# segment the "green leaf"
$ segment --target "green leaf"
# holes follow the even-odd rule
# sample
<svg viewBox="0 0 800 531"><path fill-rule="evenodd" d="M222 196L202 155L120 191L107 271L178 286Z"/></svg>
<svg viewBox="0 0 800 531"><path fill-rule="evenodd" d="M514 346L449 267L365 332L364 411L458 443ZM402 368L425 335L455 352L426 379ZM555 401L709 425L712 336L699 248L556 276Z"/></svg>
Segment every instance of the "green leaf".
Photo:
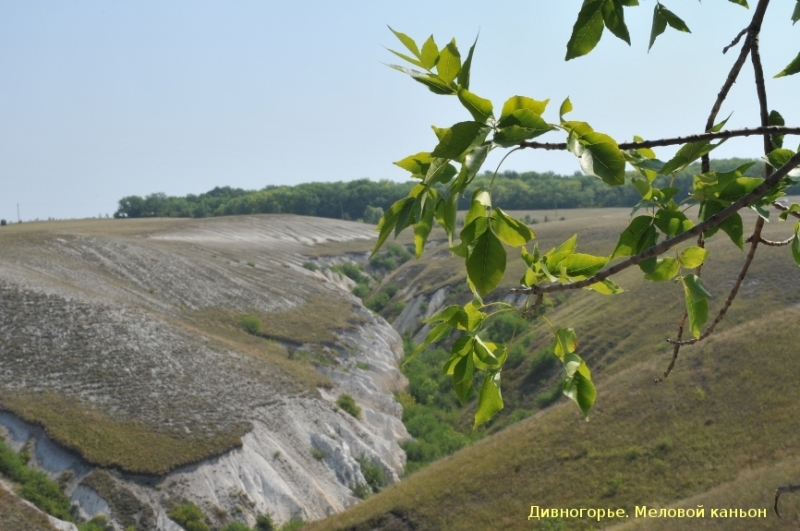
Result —
<svg viewBox="0 0 800 531"><path fill-rule="evenodd" d="M558 329L555 334L554 342L551 344L550 348L559 359L563 362L568 354L574 353L578 345L576 335L574 329L570 328L568 329Z"/></svg>
<svg viewBox="0 0 800 531"><path fill-rule="evenodd" d="M500 361L493 352L497 346L492 343L485 343L481 338L476 335L474 345L474 357L473 362L476 368L483 370L499 369Z"/></svg>
<svg viewBox="0 0 800 531"><path fill-rule="evenodd" d="M439 53L438 48L434 40L433 35L431 35L423 45L420 58L424 66L428 70L432 70L439 60Z"/></svg>
<svg viewBox="0 0 800 531"><path fill-rule="evenodd" d="M405 366L420 353L431 344L440 340L448 336L453 331L453 327L446 323L441 323L429 331L423 343L417 347L412 355L404 363Z"/></svg>
<svg viewBox="0 0 800 531"><path fill-rule="evenodd" d="M793 257L796 264L800 266L800 237L798 234L797 230L795 230L795 234L792 241L791 248Z"/></svg>
<svg viewBox="0 0 800 531"><path fill-rule="evenodd" d="M438 61L436 65L437 72L440 78L444 80L448 84L455 80L461 68L460 54L457 48L455 39L452 39L440 52Z"/></svg>
<svg viewBox="0 0 800 531"><path fill-rule="evenodd" d="M471 356L474 346L474 337L467 335L463 335L455 341L451 349L451 355L443 367L442 375L454 375L455 366L464 356Z"/></svg>
<svg viewBox="0 0 800 531"><path fill-rule="evenodd" d="M484 123L473 121L457 123L450 128L446 130L439 143L430 155L433 157L439 157L447 159L457 159L473 145L482 143L490 129Z"/></svg>
<svg viewBox="0 0 800 531"><path fill-rule="evenodd" d="M572 34L567 44L567 51L565 59L567 61L587 54L593 50L600 40L604 28L603 13L602 15L603 6L606 0L589 0L584 2L573 28Z"/></svg>
<svg viewBox="0 0 800 531"><path fill-rule="evenodd" d="M387 48L387 50L399 57L410 63L415 65L416 66L424 68L424 65L420 62L422 61L417 60L399 52Z"/></svg>
<svg viewBox="0 0 800 531"><path fill-rule="evenodd" d="M502 279L506 268L506 253L499 239L490 231L486 231L477 238L469 248L466 263L468 277L475 287L478 294L482 297L495 289Z"/></svg>
<svg viewBox="0 0 800 531"><path fill-rule="evenodd" d="M471 150L465 158L458 177L452 186L451 193L456 195L462 193L477 174L487 157L491 147L491 143L486 143Z"/></svg>
<svg viewBox="0 0 800 531"><path fill-rule="evenodd" d="M463 64L457 78L457 83L465 89L469 89L470 76L471 64L476 44L477 44L478 36L476 38L472 46L470 47L467 58Z"/></svg>
<svg viewBox="0 0 800 531"><path fill-rule="evenodd" d="M570 354L565 357L564 364L567 377L564 382L563 393L569 398L576 402L584 416L588 421L588 413L596 399L596 389L591 380L591 374L589 369L585 362L578 356L574 354Z"/></svg>
<svg viewBox="0 0 800 531"><path fill-rule="evenodd" d="M515 111L525 109L532 110L535 114L539 115L543 114L549 101L549 99L542 101L523 96L513 96L504 103L500 118L501 121Z"/></svg>
<svg viewBox="0 0 800 531"><path fill-rule="evenodd" d="M693 274L684 277L683 282L685 293L685 299L690 328L692 335L697 339L702 333L702 328L708 317L708 304L707 299L710 295L703 285L702 279Z"/></svg>
<svg viewBox="0 0 800 531"><path fill-rule="evenodd" d="M774 77L776 78L783 77L795 74L800 72L800 52L784 69L776 75Z"/></svg>
<svg viewBox="0 0 800 531"><path fill-rule="evenodd" d="M460 234L461 244L455 247L450 247L450 251L459 256L460 256L466 259L469 253L469 248L473 241L477 240L480 236L488 230L489 226L488 219L482 216L481 217L477 217L470 222L466 223ZM473 201L473 208L477 204Z"/></svg>
<svg viewBox="0 0 800 531"><path fill-rule="evenodd" d="M451 164L447 158L434 158L428 168L428 170L424 177L423 183L426 185L449 182L457 172L456 168Z"/></svg>
<svg viewBox="0 0 800 531"><path fill-rule="evenodd" d="M767 163L775 169L778 169L788 162L791 157L796 154L791 150L783 148L779 148L774 150L768 154L763 158Z"/></svg>
<svg viewBox="0 0 800 531"><path fill-rule="evenodd" d="M406 34L398 32L389 26L388 27L394 34L406 47L417 59L421 59L421 55L419 50L414 40L407 36Z"/></svg>
<svg viewBox="0 0 800 531"><path fill-rule="evenodd" d="M787 220L788 216L793 213L798 212L800 212L800 204L794 203L788 208L788 210L782 212L779 216L780 219L784 221Z"/></svg>
<svg viewBox="0 0 800 531"><path fill-rule="evenodd" d="M422 321L427 324L437 322L445 322L454 326L456 325L451 321L459 312L464 311L462 307L458 305L450 305L445 308L438 313Z"/></svg>
<svg viewBox="0 0 800 531"><path fill-rule="evenodd" d="M480 97L470 92L465 88L461 87L458 92L458 97L461 102L477 122L485 123L488 118L492 116L493 110L493 106L491 101Z"/></svg>
<svg viewBox="0 0 800 531"><path fill-rule="evenodd" d="M795 6L792 16L791 21L792 19L793 25L799 20L800 20L800 0L798 0L798 1Z"/></svg>
<svg viewBox="0 0 800 531"><path fill-rule="evenodd" d="M559 264L566 269L567 274L577 280L590 277L599 272L608 262L608 258L604 257L594 256L586 254L576 253L568 256Z"/></svg>
<svg viewBox="0 0 800 531"><path fill-rule="evenodd" d="M404 209L407 204L413 205L414 197L407 197L397 201L385 212L375 230L380 233L375 246L370 256L371 259L381 247L397 224L400 212Z"/></svg>
<svg viewBox="0 0 800 531"><path fill-rule="evenodd" d="M576 248L577 234L576 234L556 248L552 249L546 253L544 257L546 264L551 270L560 264L562 260L574 253Z"/></svg>
<svg viewBox="0 0 800 531"><path fill-rule="evenodd" d="M474 364L472 355L465 355L455 365L453 373L453 382L456 393L462 405L470 398L473 392Z"/></svg>
<svg viewBox="0 0 800 531"><path fill-rule="evenodd" d="M696 246L692 246L682 251L679 257L680 264L684 267L694 269L700 266L704 263L708 253L706 249Z"/></svg>
<svg viewBox="0 0 800 531"><path fill-rule="evenodd" d="M688 27L683 20L670 11L662 4L659 5L660 9L663 15L670 27L679 31L684 32L691 33Z"/></svg>
<svg viewBox="0 0 800 531"><path fill-rule="evenodd" d="M396 238L402 230L404 230L407 226L413 222L412 214L416 200L416 194L414 198L404 204L398 215L394 233Z"/></svg>
<svg viewBox="0 0 800 531"><path fill-rule="evenodd" d="M747 1L748 0L728 0L731 2L744 7L747 8L749 8Z"/></svg>
<svg viewBox="0 0 800 531"><path fill-rule="evenodd" d="M435 206L434 201L427 201L425 205L422 217L414 226L414 240L415 244L416 258L422 256L427 239L432 229Z"/></svg>
<svg viewBox="0 0 800 531"><path fill-rule="evenodd" d="M440 95L451 95L455 93L455 89L442 80L440 77L432 74L427 74L423 75L413 75L412 78L425 86L434 93Z"/></svg>
<svg viewBox="0 0 800 531"><path fill-rule="evenodd" d="M609 279L606 279L601 282L594 283L586 288L585 289L594 291L601 294L606 295L615 295L624 292L624 290Z"/></svg>
<svg viewBox="0 0 800 531"><path fill-rule="evenodd" d="M743 227L743 222L740 214L736 213L729 217L719 226L740 249L743 250L744 242L743 236L744 232Z"/></svg>
<svg viewBox="0 0 800 531"><path fill-rule="evenodd" d="M623 4L619 0L606 0L602 9L602 14L605 25L613 34L630 45L630 38L628 30L624 20Z"/></svg>
<svg viewBox="0 0 800 531"><path fill-rule="evenodd" d="M522 222L512 218L499 208L494 210L492 214L491 227L497 237L504 243L510 246L515 247L522 246L535 237L534 232Z"/></svg>
<svg viewBox="0 0 800 531"><path fill-rule="evenodd" d="M497 372L489 372L484 379L479 395L479 402L475 417L473 429L490 420L498 412L503 409L504 406L500 390L500 374L498 370Z"/></svg>
<svg viewBox="0 0 800 531"><path fill-rule="evenodd" d="M785 126L785 121L781 114L777 110L773 110L769 113L768 120L768 126ZM771 142L772 148L781 148L783 144L784 135L770 135Z"/></svg>
<svg viewBox="0 0 800 531"><path fill-rule="evenodd" d="M654 246L658 239L658 233L655 226L650 226L643 235L639 243L641 249L638 254ZM657 257L653 257L642 261L638 265L641 270L646 274L651 274L654 272L657 265Z"/></svg>
<svg viewBox="0 0 800 531"><path fill-rule="evenodd" d="M563 122L563 118L565 114L567 114L574 109L568 96L562 103L560 107L559 112L560 121Z"/></svg>
<svg viewBox="0 0 800 531"><path fill-rule="evenodd" d="M621 233L617 246L612 254L611 259L626 256L632 256L638 254L644 250L642 246L643 238L646 232L652 228L653 222L653 218L649 216L638 216L632 220L628 227Z"/></svg>
<svg viewBox="0 0 800 531"><path fill-rule="evenodd" d="M589 175L594 175L600 178L607 184L611 186L616 186L624 184L625 160L617 144L610 136L596 132L591 132L580 136L579 141L584 149L580 157L579 162L584 172Z"/></svg>
<svg viewBox="0 0 800 531"><path fill-rule="evenodd" d="M679 271L678 261L671 258L666 258L662 259L657 259L656 264L651 274L645 274L645 279L656 282L660 282L667 281L675 277Z"/></svg>
<svg viewBox="0 0 800 531"><path fill-rule="evenodd" d="M694 223L686 217L686 215L678 211L663 210L663 209L657 212L654 222L657 227L665 234L671 236L676 236L685 232L693 227Z"/></svg>
<svg viewBox="0 0 800 531"><path fill-rule="evenodd" d="M714 149L723 143L723 140L714 145L709 141L701 141L686 144L680 148L673 158L668 161L661 169L659 173L663 175L667 175L684 169L690 164L704 155L709 153Z"/></svg>
<svg viewBox="0 0 800 531"><path fill-rule="evenodd" d="M393 163L396 165L412 173L412 177L424 178L427 173L433 158L428 152L421 152L414 155L409 156L401 160Z"/></svg>
<svg viewBox="0 0 800 531"><path fill-rule="evenodd" d="M739 177L727 185L719 194L720 199L728 201L735 201L747 194L764 182L764 180L759 178L745 177Z"/></svg>
<svg viewBox="0 0 800 531"><path fill-rule="evenodd" d="M667 20L660 9L661 5L662 4L656 3L654 10L651 31L650 40L648 48L648 52L652 47L657 37L663 33L667 26Z"/></svg>

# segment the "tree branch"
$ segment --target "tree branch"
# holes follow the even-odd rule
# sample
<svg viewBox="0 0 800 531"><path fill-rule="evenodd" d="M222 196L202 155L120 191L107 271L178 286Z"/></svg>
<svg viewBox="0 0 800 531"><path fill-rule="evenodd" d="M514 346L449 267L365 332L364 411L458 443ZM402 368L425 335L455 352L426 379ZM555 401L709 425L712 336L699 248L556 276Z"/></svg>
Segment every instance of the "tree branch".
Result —
<svg viewBox="0 0 800 531"><path fill-rule="evenodd" d="M703 340L712 334L715 328L723 319L735 298L742 283L747 274L750 265L754 257L759 241L761 241L760 233L763 226L763 218L759 217L753 236L749 237L750 243L750 247L744 264L732 289L714 321L699 337L684 341L679 337L675 340L667 339L667 342L677 346L684 345L691 345Z"/></svg>
<svg viewBox="0 0 800 531"><path fill-rule="evenodd" d="M771 205L779 210L784 211L790 210L789 209L789 208L775 201L776 202L771 203ZM797 218L800 218L800 213L796 212L790 212L789 216L790 215Z"/></svg>
<svg viewBox="0 0 800 531"><path fill-rule="evenodd" d="M655 383L662 383L671 373L677 360L680 349L682 345L681 341L686 320L689 314L685 310L679 324L679 328L676 341L674 346L672 359L666 370L662 376L654 380Z"/></svg>
<svg viewBox="0 0 800 531"><path fill-rule="evenodd" d="M686 136L652 140L646 140L642 142L636 142L618 143L619 150L625 150L683 144L693 142L736 137L769 134L800 134L800 127L772 126L762 127L753 128L746 128L735 130L728 130L716 132L691 135ZM525 148L552 150L567 150L567 143L550 143L532 142L522 141L518 147Z"/></svg>
<svg viewBox="0 0 800 531"><path fill-rule="evenodd" d="M646 250L641 253L600 272L589 278L569 284L553 284L545 286L533 286L529 288L517 288L510 290L519 293L551 293L583 288L604 280L609 277L643 261L659 255L673 247L706 231L719 225L736 212L753 203L767 193L786 176L789 172L800 164L800 153L797 153L777 171L769 177L760 185L721 211L711 216L705 221L676 237L669 239Z"/></svg>
<svg viewBox="0 0 800 531"><path fill-rule="evenodd" d="M791 237L785 240L777 241L768 240L761 237L758 238L759 243L762 243L768 246L778 247L783 246L790 245L795 237ZM751 236L745 241L750 242L753 240L753 236Z"/></svg>
<svg viewBox="0 0 800 531"><path fill-rule="evenodd" d="M743 36L748 33L749 27L749 26L743 29L733 40L730 44L723 48L722 54L726 54L729 49L736 45ZM747 44L744 45L747 46Z"/></svg>
<svg viewBox="0 0 800 531"><path fill-rule="evenodd" d="M736 80L750 51L750 41L749 36L745 41L739 55L731 69L725 82L720 90L707 120L705 130L710 130L713 126L722 104ZM705 154L701 159L701 169L702 173L707 173L710 169L710 162L709 155ZM749 26L738 35L730 45L723 50L723 55L731 47L735 45L742 36L749 31Z"/></svg>

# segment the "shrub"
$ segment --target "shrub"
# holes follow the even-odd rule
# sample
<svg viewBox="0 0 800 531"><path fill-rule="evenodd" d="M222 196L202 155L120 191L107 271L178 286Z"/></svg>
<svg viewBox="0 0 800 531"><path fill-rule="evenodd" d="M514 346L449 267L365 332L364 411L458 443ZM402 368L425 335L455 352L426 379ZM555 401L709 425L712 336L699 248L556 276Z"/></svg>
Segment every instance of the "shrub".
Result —
<svg viewBox="0 0 800 531"><path fill-rule="evenodd" d="M311 262L304 262L301 266L311 271L317 271L318 269L317 265L315 263Z"/></svg>
<svg viewBox="0 0 800 531"><path fill-rule="evenodd" d="M178 523L188 531L211 531L208 525L205 521L205 516L201 509L193 503L190 502L185 504L175 505L168 513L169 518Z"/></svg>
<svg viewBox="0 0 800 531"><path fill-rule="evenodd" d="M260 318L256 316L252 315L245 315L240 318L239 323L242 328L247 332L253 335L257 335L261 333L263 328L263 324Z"/></svg>
<svg viewBox="0 0 800 531"><path fill-rule="evenodd" d="M361 409L355 402L352 396L348 394L342 394L338 397L337 404L340 408L354 417L360 420L361 416Z"/></svg>
<svg viewBox="0 0 800 531"><path fill-rule="evenodd" d="M299 531L306 523L301 519L296 518L292 518L290 521L285 523L281 526L280 531Z"/></svg>
<svg viewBox="0 0 800 531"><path fill-rule="evenodd" d="M311 452L312 456L316 459L321 461L322 460L326 457L326 454L318 449L314 447L312 447Z"/></svg>
<svg viewBox="0 0 800 531"><path fill-rule="evenodd" d="M88 522L81 524L77 525L78 531L112 531L112 528L109 526L106 515L97 515Z"/></svg>
<svg viewBox="0 0 800 531"><path fill-rule="evenodd" d="M352 289L352 293L361 299L365 299L369 294L371 290L366 284L358 284Z"/></svg>
<svg viewBox="0 0 800 531"><path fill-rule="evenodd" d="M366 499L372 492L369 486L361 483L357 483L352 489L353 494L360 499Z"/></svg>
<svg viewBox="0 0 800 531"><path fill-rule="evenodd" d="M239 522L231 522L221 530L224 531L253 531L247 526ZM267 528L271 531L275 528Z"/></svg>
<svg viewBox="0 0 800 531"><path fill-rule="evenodd" d="M272 518L272 514L262 514L257 517L255 529L257 531L277 531L277 527Z"/></svg>
<svg viewBox="0 0 800 531"><path fill-rule="evenodd" d="M63 492L58 483L49 479L45 473L25 466L27 452L17 453L0 438L0 472L12 480L21 484L20 496L29 501L43 511L62 520L72 521L70 510L70 500Z"/></svg>
<svg viewBox="0 0 800 531"><path fill-rule="evenodd" d="M5 226L7 225L7 221L4 219L0 219L0 226Z"/></svg>
<svg viewBox="0 0 800 531"><path fill-rule="evenodd" d="M363 475L374 493L379 492L382 488L386 486L386 481L384 472L381 466L369 460L364 456L360 457L357 457L356 460L359 464Z"/></svg>
<svg viewBox="0 0 800 531"><path fill-rule="evenodd" d="M386 305L390 301L390 296L386 292L382 291L367 301L366 306L372 311L377 313L381 311Z"/></svg>
<svg viewBox="0 0 800 531"><path fill-rule="evenodd" d="M330 270L338 273L343 274L357 283L361 284L365 284L369 283L370 278L363 274L360 266L352 263L345 263L343 264L335 265L330 268Z"/></svg>

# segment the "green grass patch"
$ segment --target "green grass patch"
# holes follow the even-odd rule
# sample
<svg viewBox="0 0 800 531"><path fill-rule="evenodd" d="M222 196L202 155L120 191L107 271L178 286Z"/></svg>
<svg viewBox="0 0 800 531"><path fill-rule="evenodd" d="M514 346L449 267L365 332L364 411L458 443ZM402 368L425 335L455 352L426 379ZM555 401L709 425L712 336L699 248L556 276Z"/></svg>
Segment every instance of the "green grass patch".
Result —
<svg viewBox="0 0 800 531"><path fill-rule="evenodd" d="M337 403L338 407L349 414L357 419L361 419L361 409L356 403L352 396L348 394L342 394L337 398Z"/></svg>
<svg viewBox="0 0 800 531"><path fill-rule="evenodd" d="M29 501L44 512L63 520L72 521L70 510L70 500L63 492L59 484L49 479L45 473L27 466L27 456L23 452L17 453L0 437L0 473L19 484L18 494L23 498Z"/></svg>
<svg viewBox="0 0 800 531"><path fill-rule="evenodd" d="M241 437L250 427L243 425L211 438L169 435L158 431L158 427L140 422L118 419L83 404L76 399L53 392L39 393L12 393L5 391L0 396L4 408L14 412L28 422L45 426L50 437L60 444L75 451L91 463L106 467L116 467L135 473L163 474L178 466L195 462L241 445Z"/></svg>

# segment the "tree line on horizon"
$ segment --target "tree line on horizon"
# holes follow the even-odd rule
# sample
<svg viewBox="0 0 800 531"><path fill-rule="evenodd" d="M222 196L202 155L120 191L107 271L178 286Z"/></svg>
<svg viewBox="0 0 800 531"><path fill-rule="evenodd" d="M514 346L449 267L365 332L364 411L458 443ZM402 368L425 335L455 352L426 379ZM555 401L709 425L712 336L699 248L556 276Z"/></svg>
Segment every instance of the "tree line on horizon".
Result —
<svg viewBox="0 0 800 531"><path fill-rule="evenodd" d="M198 195L168 196L163 193L154 193L143 197L134 195L121 198L114 218L173 217L191 217L195 218L238 215L284 213L377 223L383 213L395 202L407 196L418 181L396 182L388 180L372 181L367 178L346 182L314 182L295 185L268 186L260 190L246 190L229 186L219 187ZM558 208L633 207L642 198L633 186L609 187L595 177L577 173L567 176L552 173L506 171L493 183L493 199L509 210L534 210ZM671 185L679 189L677 199L685 198L692 188L693 176L701 172L698 164L693 164L677 175ZM478 187L489 187L493 173L486 172L475 178L460 201L459 209L468 210L472 190ZM731 171L751 159L732 158L711 161L712 171ZM750 176L763 174L763 162L759 162L746 172ZM659 177L663 182L658 186L669 186L666 177ZM625 177L628 181L635 173L630 171Z"/></svg>

